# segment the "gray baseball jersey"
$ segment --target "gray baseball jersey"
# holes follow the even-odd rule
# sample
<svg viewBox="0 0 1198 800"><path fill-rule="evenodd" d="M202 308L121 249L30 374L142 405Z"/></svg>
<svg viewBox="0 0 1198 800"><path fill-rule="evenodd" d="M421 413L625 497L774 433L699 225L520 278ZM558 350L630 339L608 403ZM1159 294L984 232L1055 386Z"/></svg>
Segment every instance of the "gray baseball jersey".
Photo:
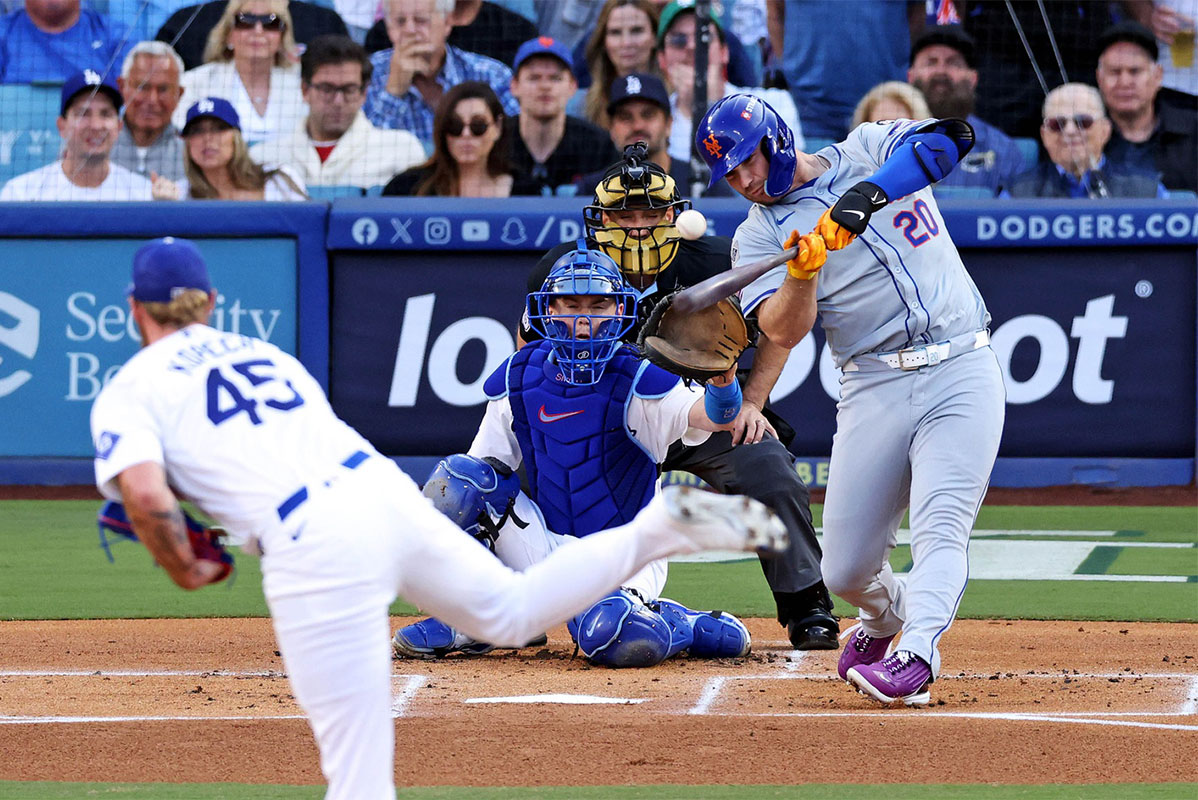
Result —
<svg viewBox="0 0 1198 800"><path fill-rule="evenodd" d="M817 307L832 355L843 371L824 510L823 577L829 590L860 608L863 631L879 639L903 632L899 648L916 654L939 672L939 639L952 622L968 578L967 543L997 452L1006 408L1000 366L988 346L988 312L949 235L929 187L897 199L873 215L866 232L840 251L831 252L818 278ZM812 231L819 217L855 184L870 177L901 144L903 136L927 123L899 121L861 125L843 142L817 152L830 165L823 174L770 205L755 205L737 232L732 249L734 264L777 254L791 230ZM910 510L913 568L908 576L894 576L887 560L906 509ZM782 265L746 287L740 294L747 312L766 302L787 277Z"/></svg>
<svg viewBox="0 0 1198 800"><path fill-rule="evenodd" d="M831 252L819 277L818 308L831 353L839 367L857 355L941 341L986 327L990 319L978 290L962 264L929 187L897 200L874 214L866 232L844 250ZM904 135L928 122L902 121L864 124L855 129L844 142L817 151L830 165L828 171L768 206L755 204L737 231L732 246L733 266L779 253L790 231L810 232L820 216L850 187L870 177L895 150ZM740 294L746 314L777 290L787 273L784 264L745 287Z"/></svg>

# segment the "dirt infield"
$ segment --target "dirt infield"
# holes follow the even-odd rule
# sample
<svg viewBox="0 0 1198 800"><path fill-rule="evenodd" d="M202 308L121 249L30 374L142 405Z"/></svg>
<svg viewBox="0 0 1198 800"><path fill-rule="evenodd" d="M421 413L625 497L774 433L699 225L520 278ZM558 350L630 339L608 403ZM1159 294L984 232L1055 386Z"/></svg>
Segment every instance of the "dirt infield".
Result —
<svg viewBox="0 0 1198 800"><path fill-rule="evenodd" d="M1074 783L1198 781L1198 624L958 621L944 640L945 666L928 709L882 709L835 680L835 653L795 653L771 620L749 620L755 651L747 659L708 661L678 659L649 670L605 670L574 659L564 628L551 631L549 647L433 662L394 662L394 708L397 730L397 779L401 785L757 784L912 782ZM316 750L288 688L267 620L266 619L0 622L5 654L0 675L0 780L320 783Z"/></svg>

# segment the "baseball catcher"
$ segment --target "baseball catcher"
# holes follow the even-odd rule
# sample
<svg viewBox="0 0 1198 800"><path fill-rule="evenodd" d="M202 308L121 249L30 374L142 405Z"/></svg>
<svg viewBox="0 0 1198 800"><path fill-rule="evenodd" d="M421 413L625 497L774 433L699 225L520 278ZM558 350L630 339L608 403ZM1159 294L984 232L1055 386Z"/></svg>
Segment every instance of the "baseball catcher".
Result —
<svg viewBox="0 0 1198 800"><path fill-rule="evenodd" d="M680 197L674 180L657 165L646 160L643 144L626 147L623 159L610 167L584 212L589 244L611 257L638 298L638 323L629 330L626 340L643 342L645 356L659 366L700 381L735 364L741 353L756 338L754 320L745 321L733 299L718 304L693 320L675 317L663 301L675 292L725 272L730 266L730 239L712 236L682 241L673 222L691 203ZM745 493L768 505L787 524L791 546L780 557L762 561L762 569L775 598L779 623L787 628L790 640L797 649L837 649L838 624L819 571L821 553L811 521L808 490L794 470L794 459L785 446L794 431L744 389L742 407L729 432L716 433L700 445L676 441L661 465L663 471L683 470L697 475L721 493ZM538 291L555 261L574 246L565 243L546 253L529 276L529 291ZM518 331L519 342L534 342L543 338L526 313Z"/></svg>
<svg viewBox="0 0 1198 800"><path fill-rule="evenodd" d="M582 245L560 257L541 288L528 297L528 318L543 338L512 355L483 385L490 402L469 454L449 456L435 470L424 492L440 510L478 538L486 539L492 526L499 528L492 542L497 558L521 572L568 540L626 524L655 494L658 465L673 442L683 438L696 443L729 426L740 405L740 390L729 370L713 376L706 392L640 359L635 349L621 340L636 322L636 299L610 257ZM747 653L751 643L746 626L727 612L700 613L660 596L668 571L664 560L649 565L615 591L569 621L567 626L580 651L593 663L612 667L648 667L685 650L693 657L738 657ZM398 657L439 657L453 652L480 653L492 648L431 617L397 630L392 645ZM512 471L523 464L528 478L529 494L522 493Z"/></svg>

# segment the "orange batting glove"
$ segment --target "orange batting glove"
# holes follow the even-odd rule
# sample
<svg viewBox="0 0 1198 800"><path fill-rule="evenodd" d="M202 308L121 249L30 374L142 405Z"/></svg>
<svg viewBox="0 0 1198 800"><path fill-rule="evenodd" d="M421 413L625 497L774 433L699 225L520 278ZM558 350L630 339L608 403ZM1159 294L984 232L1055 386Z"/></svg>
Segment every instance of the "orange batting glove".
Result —
<svg viewBox="0 0 1198 800"><path fill-rule="evenodd" d="M817 222L814 231L822 236L829 250L840 250L847 246L857 236L850 231L846 229L831 219L831 209L824 212Z"/></svg>
<svg viewBox="0 0 1198 800"><path fill-rule="evenodd" d="M784 244L785 248L798 247L798 253L795 258L787 262L788 274L798 280L810 280L817 274L827 260L827 249L823 237L816 232L800 235L798 230L792 230Z"/></svg>

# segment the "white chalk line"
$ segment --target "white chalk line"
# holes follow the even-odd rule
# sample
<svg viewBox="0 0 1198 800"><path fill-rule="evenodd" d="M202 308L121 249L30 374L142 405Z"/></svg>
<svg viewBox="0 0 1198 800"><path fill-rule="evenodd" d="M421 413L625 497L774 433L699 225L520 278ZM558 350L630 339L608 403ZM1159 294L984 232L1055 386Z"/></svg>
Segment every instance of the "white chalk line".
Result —
<svg viewBox="0 0 1198 800"><path fill-rule="evenodd" d="M728 678L725 676L719 676L708 679L695 705L685 713L695 715L707 714L710 707L718 697L723 685Z"/></svg>
<svg viewBox="0 0 1198 800"><path fill-rule="evenodd" d="M1198 714L1198 676L1193 676L1189 684L1187 694L1178 712L1186 715Z"/></svg>
<svg viewBox="0 0 1198 800"><path fill-rule="evenodd" d="M877 711L815 712L714 712L711 716L735 717L836 718L919 718L925 720L947 718L982 719L1005 721L1026 721L1141 728L1184 731L1198 731L1198 725L1191 725L1145 722L1121 719L1106 719L1088 715L1118 716L1101 712L1088 712L1065 715L1058 712L988 712L908 711L882 709ZM1176 712L1132 712L1125 716L1159 717L1177 716Z"/></svg>
<svg viewBox="0 0 1198 800"><path fill-rule="evenodd" d="M397 675L392 678L404 678L404 687L394 695L391 708L393 718L400 718L405 716L408 705L418 690L427 683L427 677L422 675Z"/></svg>

